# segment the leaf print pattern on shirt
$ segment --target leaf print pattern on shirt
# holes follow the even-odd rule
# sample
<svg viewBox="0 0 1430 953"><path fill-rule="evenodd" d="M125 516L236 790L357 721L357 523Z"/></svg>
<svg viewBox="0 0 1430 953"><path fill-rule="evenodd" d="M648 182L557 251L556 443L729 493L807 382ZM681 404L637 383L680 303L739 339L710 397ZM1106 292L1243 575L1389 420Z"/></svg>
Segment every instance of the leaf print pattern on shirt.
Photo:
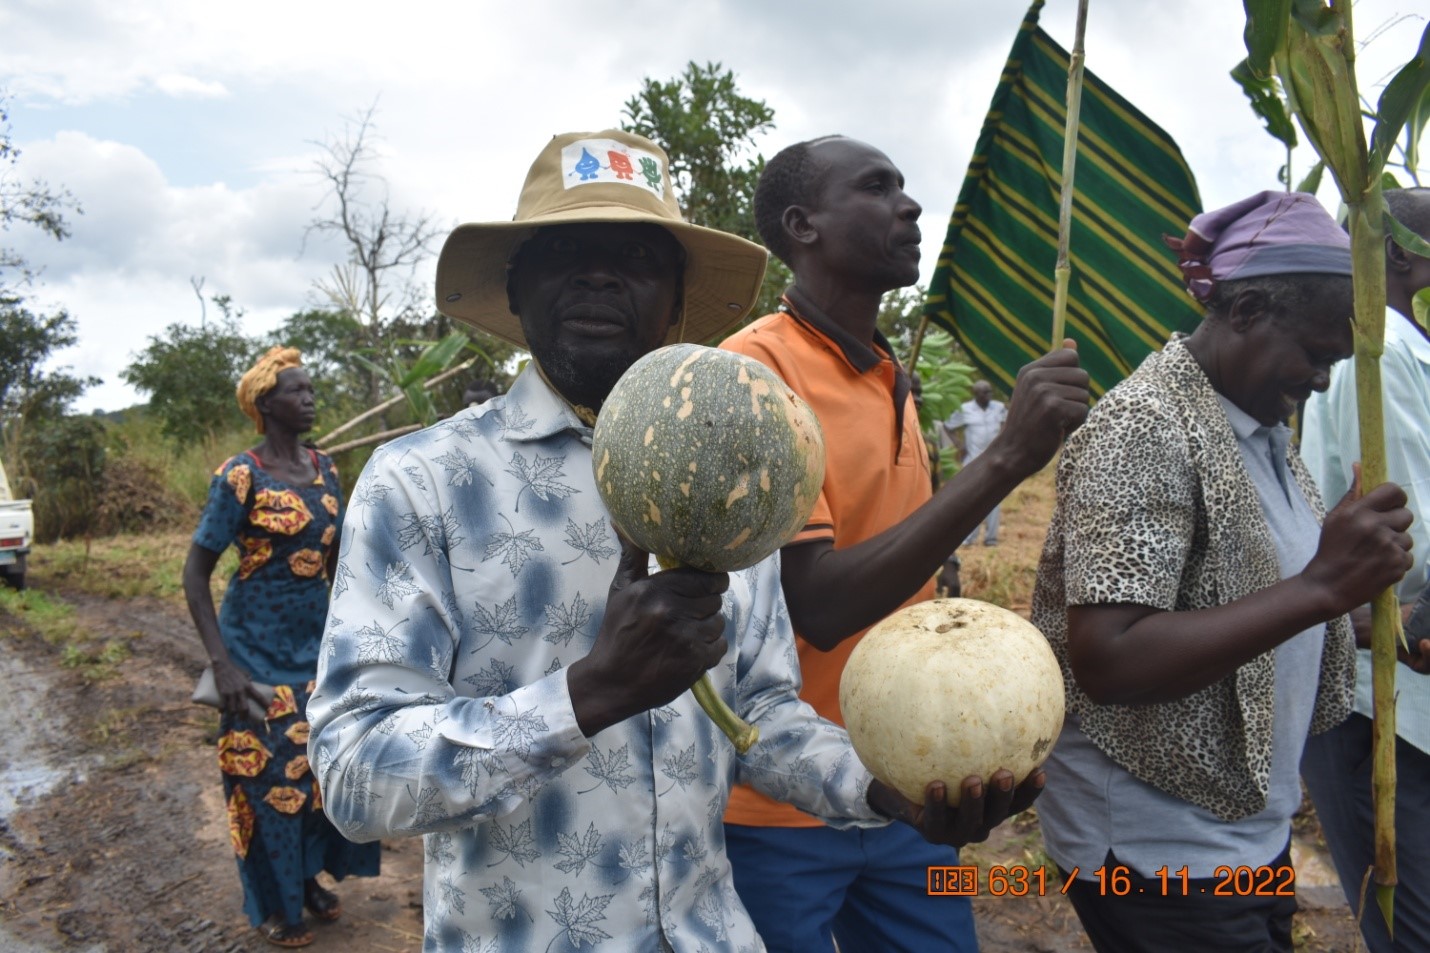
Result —
<svg viewBox="0 0 1430 953"><path fill-rule="evenodd" d="M473 935L465 931L458 931L462 934L463 942L461 953L500 953L498 942L495 938L488 940ZM435 939L432 944L435 946Z"/></svg>
<svg viewBox="0 0 1430 953"><path fill-rule="evenodd" d="M455 448L437 457L436 462L442 466L447 473L447 486L463 486L472 485L477 476L490 486L493 482L483 474L477 461L460 448Z"/></svg>
<svg viewBox="0 0 1430 953"><path fill-rule="evenodd" d="M535 536L535 530L529 529L517 534L508 521L508 527L512 529L511 533L494 533L486 546L483 558L483 563L500 555L510 570L513 577L518 575L532 552L544 552L543 543Z"/></svg>
<svg viewBox="0 0 1430 953"><path fill-rule="evenodd" d="M600 853L602 838L592 821L583 836L578 838L574 833L559 832L557 853L565 858L555 864L556 868L574 876L580 876L588 862L599 867L594 858Z"/></svg>
<svg viewBox="0 0 1430 953"><path fill-rule="evenodd" d="M683 789L691 782L696 780L696 764L695 747L693 743L677 755L665 758L661 770L662 774L671 779L672 784L661 793L662 796L678 785Z"/></svg>
<svg viewBox="0 0 1430 953"><path fill-rule="evenodd" d="M375 480L370 481L360 480L354 491L352 498L352 505L360 507L363 511L365 527L367 511L382 505L392 491L393 487Z"/></svg>
<svg viewBox="0 0 1430 953"><path fill-rule="evenodd" d="M334 586L333 590L334 598L340 597L347 591L350 580L355 578L354 574L345 562L339 562L335 576Z"/></svg>
<svg viewBox="0 0 1430 953"><path fill-rule="evenodd" d="M494 659L491 666L464 678L463 682L471 686L478 697L506 695L516 688L513 666Z"/></svg>
<svg viewBox="0 0 1430 953"><path fill-rule="evenodd" d="M434 729L432 725L424 724L420 728L406 732L406 736L411 740L418 751L424 750L433 733Z"/></svg>
<svg viewBox="0 0 1430 953"><path fill-rule="evenodd" d="M431 863L448 863L455 860L456 856L453 849L454 841L453 835L448 832L443 831L430 834L425 837L425 853L427 861Z"/></svg>
<svg viewBox="0 0 1430 953"><path fill-rule="evenodd" d="M500 712L493 704L492 710L494 717L493 731L495 740L499 746L511 749L524 759L530 755L531 746L538 733L546 730L547 726L545 720L534 707L525 711L517 711L510 715Z"/></svg>
<svg viewBox="0 0 1430 953"><path fill-rule="evenodd" d="M402 467L403 471L415 486L419 489L425 492L428 488L423 473L418 467L409 465Z"/></svg>
<svg viewBox="0 0 1430 953"><path fill-rule="evenodd" d="M601 519L588 523L583 529L573 520L568 518L566 526L566 536L565 543L578 551L577 555L571 560L567 561L561 565L569 565L584 556L589 556L593 561L598 562L615 554L616 550L608 544L609 539L607 523Z"/></svg>
<svg viewBox="0 0 1430 953"><path fill-rule="evenodd" d="M514 435L523 434L531 429L535 421L531 418L525 415L520 407L514 404L509 403L496 415L502 438L510 439Z"/></svg>
<svg viewBox="0 0 1430 953"><path fill-rule="evenodd" d="M524 484L523 490L518 492L514 507L515 512L520 512L521 493L529 490L543 501L563 500L578 491L572 486L558 481L558 477L565 476L563 469L566 458L565 454L543 458L539 453L534 454L530 464L520 452L514 452L510 463L505 472L515 477Z"/></svg>
<svg viewBox="0 0 1430 953"><path fill-rule="evenodd" d="M434 555L439 561L448 561L450 549L460 546L464 541L460 525L454 514L452 507L448 507L441 515L419 515L414 512L402 515L403 524L398 533L399 546L404 552L419 542L424 543L422 556Z"/></svg>
<svg viewBox="0 0 1430 953"><path fill-rule="evenodd" d="M593 745L582 768L600 783L577 794L584 794L595 790L603 784L609 787L614 793L635 782L635 779L629 772L628 745L610 749L609 754L603 755L599 747Z"/></svg>
<svg viewBox="0 0 1430 953"><path fill-rule="evenodd" d="M402 658L403 644L394 633L383 630L379 625L373 624L358 630L357 635L359 642L359 657L366 664L376 664L396 662Z"/></svg>
<svg viewBox="0 0 1430 953"><path fill-rule="evenodd" d="M519 624L519 614L517 606L517 598L514 594L505 602L499 605L493 605L490 612L480 604L475 605L474 630L485 638L471 650L472 655L481 650L495 637L510 646L529 631L528 627Z"/></svg>
<svg viewBox="0 0 1430 953"><path fill-rule="evenodd" d="M491 905L491 915L498 920L515 919L519 912L531 920L530 915L520 906L521 892L509 877L503 876L501 884L480 888L480 892L488 899Z"/></svg>
<svg viewBox="0 0 1430 953"><path fill-rule="evenodd" d="M440 882L440 889L444 903L459 914L465 912L465 892L457 886L450 876L443 878Z"/></svg>
<svg viewBox="0 0 1430 953"><path fill-rule="evenodd" d="M545 641L568 646L575 634L587 625L593 614L589 611L589 607L578 591L569 604L545 606L546 621L550 629L543 637Z"/></svg>
<svg viewBox="0 0 1430 953"><path fill-rule="evenodd" d="M386 567L383 582L376 588L376 597L389 609L393 608L395 601L420 592L419 588L411 583L411 566L405 563L393 563Z"/></svg>
<svg viewBox="0 0 1430 953"><path fill-rule="evenodd" d="M495 851L512 859L520 866L524 867L526 863L537 860L542 854L534 847L531 828L532 821L528 819L517 825L505 826L499 822L493 821L490 835L488 839L489 844Z"/></svg>
<svg viewBox="0 0 1430 953"><path fill-rule="evenodd" d="M448 815L445 809L444 803L440 796L440 789L434 786L422 788L413 798L415 803L414 812L414 818L419 829L436 821L445 819ZM409 796L411 792L410 786L408 790Z"/></svg>
<svg viewBox="0 0 1430 953"><path fill-rule="evenodd" d="M584 893L579 903L574 902L569 888L563 888L556 901L556 909L544 911L561 926L572 946L579 949L582 943L595 944L602 940L611 938L609 934L594 925L605 918L604 912L613 894L591 897Z"/></svg>

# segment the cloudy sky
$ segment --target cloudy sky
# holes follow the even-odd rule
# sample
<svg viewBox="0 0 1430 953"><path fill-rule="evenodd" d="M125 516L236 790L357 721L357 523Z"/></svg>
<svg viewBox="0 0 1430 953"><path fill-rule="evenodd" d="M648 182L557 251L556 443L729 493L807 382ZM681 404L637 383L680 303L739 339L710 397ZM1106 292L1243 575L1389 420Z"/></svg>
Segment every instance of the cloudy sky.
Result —
<svg viewBox="0 0 1430 953"><path fill-rule="evenodd" d="M23 151L16 174L67 188L84 208L62 244L19 229L2 237L45 269L33 305L67 308L78 321L80 340L60 361L105 380L77 403L80 410L120 408L141 399L118 378L135 353L173 322L198 323L199 307L190 281L202 278L205 295L227 294L246 311L246 331L259 334L315 300L314 283L342 256L340 247L303 240L325 192L314 166L322 143L342 134L345 122L375 103L380 165L394 209L432 213L441 225L510 218L527 165L551 133L619 125L623 105L645 78L670 79L690 61L721 63L736 73L741 91L772 106L777 127L758 144L766 157L791 142L836 131L867 140L890 154L924 208L924 279L928 279L972 148L1025 5L1019 0L822 0L668 0L492 2L269 0L222 4L172 0L0 0L0 89L9 92L13 140ZM1260 127L1227 72L1244 54L1242 4L1234 0L1187 3L1091 0L1086 65L1174 136L1196 174L1204 203L1212 208L1276 184L1284 152ZM1358 61L1362 92L1375 99L1393 69L1413 56L1425 24L1423 0L1360 0L1355 9L1357 35L1370 41ZM1041 24L1066 47L1071 47L1075 0L1049 0ZM1314 160L1304 146L1295 159L1302 170ZM432 260L416 276L430 284Z"/></svg>

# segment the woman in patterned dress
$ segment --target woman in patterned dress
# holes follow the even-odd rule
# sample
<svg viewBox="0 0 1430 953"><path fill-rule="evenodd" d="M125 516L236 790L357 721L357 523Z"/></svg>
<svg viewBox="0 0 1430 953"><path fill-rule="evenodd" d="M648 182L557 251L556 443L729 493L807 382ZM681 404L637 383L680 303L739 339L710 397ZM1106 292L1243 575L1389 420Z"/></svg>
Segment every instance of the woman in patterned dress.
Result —
<svg viewBox="0 0 1430 953"><path fill-rule="evenodd" d="M249 919L274 946L301 947L314 941L302 918L305 905L318 920L333 921L340 915L339 899L315 879L322 869L337 879L378 874L379 844L354 845L343 838L323 814L321 792L308 766L306 704L315 678L342 513L338 474L331 459L299 442L315 420L314 389L295 348L273 347L244 375L237 389L238 403L265 437L257 446L226 461L213 475L207 502L184 568L183 581L189 608L210 659L223 704L218 747L230 828ZM241 559L216 615L209 583L221 554L231 544ZM251 697L265 703L254 683L274 686L262 721L249 714Z"/></svg>

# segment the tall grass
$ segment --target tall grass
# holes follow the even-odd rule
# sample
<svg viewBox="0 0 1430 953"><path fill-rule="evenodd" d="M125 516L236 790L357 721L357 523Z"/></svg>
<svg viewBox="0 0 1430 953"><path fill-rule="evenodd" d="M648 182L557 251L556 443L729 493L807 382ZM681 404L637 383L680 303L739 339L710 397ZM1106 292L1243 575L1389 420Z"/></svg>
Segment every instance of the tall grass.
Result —
<svg viewBox="0 0 1430 953"><path fill-rule="evenodd" d="M36 547L31 557L31 568L41 581L50 580L106 598L129 599L148 595L183 606L182 570L191 542L190 532L172 531L166 533L118 536L91 540L69 540ZM237 565L236 551L231 547L222 555L211 580L216 605Z"/></svg>
<svg viewBox="0 0 1430 953"><path fill-rule="evenodd" d="M1003 502L1000 541L998 547L966 546L960 548L962 595L995 604L1027 616L1030 610L1038 563L1055 502L1054 480L1056 467L1055 462L1022 484Z"/></svg>
<svg viewBox="0 0 1430 953"><path fill-rule="evenodd" d="M212 433L196 443L180 446L162 435L159 422L146 414L134 414L112 425L110 430L111 452L165 475L168 490L195 506L195 515L205 502L212 472L230 457L252 446L261 439L249 426Z"/></svg>

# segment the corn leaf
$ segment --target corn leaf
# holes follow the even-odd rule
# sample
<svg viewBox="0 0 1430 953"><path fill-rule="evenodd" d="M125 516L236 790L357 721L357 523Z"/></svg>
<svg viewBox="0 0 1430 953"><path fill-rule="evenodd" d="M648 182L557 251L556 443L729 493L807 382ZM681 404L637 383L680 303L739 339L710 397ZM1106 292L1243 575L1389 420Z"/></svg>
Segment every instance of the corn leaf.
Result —
<svg viewBox="0 0 1430 953"><path fill-rule="evenodd" d="M1258 76L1250 65L1249 60L1244 60L1231 71L1231 76L1240 86L1250 102L1253 112L1265 122L1267 131L1289 149L1297 146L1297 135L1282 96L1279 83L1274 76Z"/></svg>
<svg viewBox="0 0 1430 953"><path fill-rule="evenodd" d="M1245 63L1252 74L1259 77L1268 77L1272 75L1272 60L1284 42L1287 22L1291 12L1292 0L1243 0L1247 21L1243 37L1249 54Z"/></svg>
<svg viewBox="0 0 1430 953"><path fill-rule="evenodd" d="M1341 12L1321 7L1313 0L1295 0L1285 50L1276 54L1289 104L1300 120L1303 130L1332 173L1346 203L1360 202L1367 182L1367 150L1354 77L1344 44L1348 41Z"/></svg>
<svg viewBox="0 0 1430 953"><path fill-rule="evenodd" d="M1407 120L1405 132L1407 139L1404 150L1405 168L1414 181L1418 182L1418 171L1420 163L1420 154L1419 143L1430 116L1430 89L1426 89Z"/></svg>
<svg viewBox="0 0 1430 953"><path fill-rule="evenodd" d="M397 387L404 389L414 383L418 383L445 369L469 341L468 335L459 331L454 331L438 342L433 343L426 347L408 370L397 379Z"/></svg>
<svg viewBox="0 0 1430 953"><path fill-rule="evenodd" d="M1301 180L1297 187L1297 191L1305 192L1313 194L1319 189L1325 169L1325 164L1323 160L1318 160Z"/></svg>
<svg viewBox="0 0 1430 953"><path fill-rule="evenodd" d="M1426 96L1430 86L1430 26L1427 26L1416 54L1388 83L1380 99L1377 112L1378 118L1373 129L1370 151L1370 170L1378 174L1385 166L1394 145L1413 117L1422 130L1425 122ZM1411 146L1418 138L1419 129L1411 129ZM1407 169L1413 171L1415 166L1410 160L1407 149Z"/></svg>
<svg viewBox="0 0 1430 953"><path fill-rule="evenodd" d="M1423 288L1412 297L1412 310L1414 318L1422 329L1430 330L1430 288Z"/></svg>
<svg viewBox="0 0 1430 953"><path fill-rule="evenodd" d="M429 426L437 421L437 412L429 393L422 385L422 381L418 381L410 385L402 388L410 407L424 425Z"/></svg>
<svg viewBox="0 0 1430 953"><path fill-rule="evenodd" d="M1307 33L1315 36L1330 37L1345 31L1345 20L1342 13L1321 0L1290 0L1290 14L1294 23Z"/></svg>
<svg viewBox="0 0 1430 953"><path fill-rule="evenodd" d="M1384 218L1395 241L1400 247L1418 256L1430 258L1430 242L1398 221L1386 210Z"/></svg>

